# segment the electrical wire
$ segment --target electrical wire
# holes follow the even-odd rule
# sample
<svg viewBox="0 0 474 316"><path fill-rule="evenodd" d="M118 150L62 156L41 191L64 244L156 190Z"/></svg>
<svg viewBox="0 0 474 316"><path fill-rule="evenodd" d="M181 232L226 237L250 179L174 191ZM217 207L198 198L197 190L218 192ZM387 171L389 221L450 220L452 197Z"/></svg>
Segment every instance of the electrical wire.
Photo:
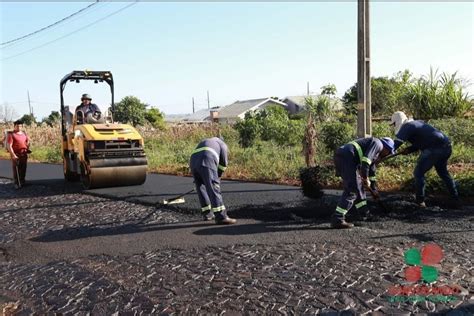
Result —
<svg viewBox="0 0 474 316"><path fill-rule="evenodd" d="M51 24L33 32L27 34L8 41L0 43L1 47L2 46L13 43L18 41L23 40L34 35L53 27L64 22L65 21L81 13L98 4L100 2L98 1L97 1L93 3L84 8L83 8L64 18Z"/></svg>
<svg viewBox="0 0 474 316"><path fill-rule="evenodd" d="M48 35L50 33L49 32L53 31L57 28L63 26L67 24L75 21L82 18L84 14L90 14L95 11L99 9L105 5L110 4L110 1L104 1L104 0L99 2L99 5L94 6L94 7L80 13L69 19L63 23L54 26L44 31L39 34L37 34L32 38L27 38L2 46L0 46L0 50L2 50L11 49L23 44L28 43L29 40L33 40L35 38L39 39L40 38Z"/></svg>
<svg viewBox="0 0 474 316"><path fill-rule="evenodd" d="M83 30L90 27L91 26L101 22L121 12L138 3L138 1L136 1L120 9L115 11L108 15L102 18L88 24L76 30L50 41L43 44L22 52L5 58L1 59L3 61L11 59L28 53L32 51L36 50L53 43L67 37Z"/></svg>

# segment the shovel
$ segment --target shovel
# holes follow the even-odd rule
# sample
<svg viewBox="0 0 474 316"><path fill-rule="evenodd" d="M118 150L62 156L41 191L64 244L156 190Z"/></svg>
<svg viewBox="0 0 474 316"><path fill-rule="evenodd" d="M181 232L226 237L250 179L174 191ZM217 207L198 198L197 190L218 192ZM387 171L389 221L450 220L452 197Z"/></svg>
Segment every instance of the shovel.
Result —
<svg viewBox="0 0 474 316"><path fill-rule="evenodd" d="M171 204L178 204L185 203L185 201L184 196L185 196L195 191L195 188L193 188L193 189L187 192L172 198L168 199L164 199L162 202L162 204L166 205Z"/></svg>
<svg viewBox="0 0 474 316"><path fill-rule="evenodd" d="M385 156L385 157L376 162L376 164L378 164L387 160L395 157L402 154L402 152L398 152L398 153L393 154Z"/></svg>
<svg viewBox="0 0 474 316"><path fill-rule="evenodd" d="M17 184L20 189L22 187L19 174L19 167L18 169L19 164L19 160L17 159L15 164L15 168L17 177Z"/></svg>

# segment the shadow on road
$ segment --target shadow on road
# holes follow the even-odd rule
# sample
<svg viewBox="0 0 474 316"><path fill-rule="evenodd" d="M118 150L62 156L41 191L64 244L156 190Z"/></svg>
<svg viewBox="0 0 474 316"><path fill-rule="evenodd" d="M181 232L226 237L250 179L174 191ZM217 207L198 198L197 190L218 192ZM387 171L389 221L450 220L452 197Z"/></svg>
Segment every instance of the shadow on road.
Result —
<svg viewBox="0 0 474 316"><path fill-rule="evenodd" d="M205 227L213 224L212 222L208 223L197 220L193 220L184 222L165 224L144 224L128 223L123 225L108 227L99 227L95 225L74 227L51 231L48 231L41 235L36 237L30 238L31 241L40 242L53 242L95 237L141 233L153 231L158 231L180 229L194 227Z"/></svg>
<svg viewBox="0 0 474 316"><path fill-rule="evenodd" d="M449 234L463 233L472 232L474 231L474 229L467 229L466 230L462 230L440 231L434 231L427 233L408 233L400 234L384 235L380 236L372 237L372 239L385 239L401 237L409 237L409 238L425 242L434 241L435 241L434 236L438 235Z"/></svg>

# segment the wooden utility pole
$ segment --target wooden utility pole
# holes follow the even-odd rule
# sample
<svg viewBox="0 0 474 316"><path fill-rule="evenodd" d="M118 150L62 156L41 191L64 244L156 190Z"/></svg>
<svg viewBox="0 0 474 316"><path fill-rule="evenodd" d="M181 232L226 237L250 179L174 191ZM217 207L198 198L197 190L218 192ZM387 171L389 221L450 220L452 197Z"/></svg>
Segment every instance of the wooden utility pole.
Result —
<svg viewBox="0 0 474 316"><path fill-rule="evenodd" d="M192 97L192 108L194 114L195 112L195 108L194 97Z"/></svg>
<svg viewBox="0 0 474 316"><path fill-rule="evenodd" d="M207 90L207 97L208 109L210 109L210 105L209 94L209 90Z"/></svg>
<svg viewBox="0 0 474 316"><path fill-rule="evenodd" d="M367 135L371 135L372 130L371 125L371 95L370 72L370 39L369 0L358 0L358 75L357 92L358 106L357 133L358 137L366 137Z"/></svg>

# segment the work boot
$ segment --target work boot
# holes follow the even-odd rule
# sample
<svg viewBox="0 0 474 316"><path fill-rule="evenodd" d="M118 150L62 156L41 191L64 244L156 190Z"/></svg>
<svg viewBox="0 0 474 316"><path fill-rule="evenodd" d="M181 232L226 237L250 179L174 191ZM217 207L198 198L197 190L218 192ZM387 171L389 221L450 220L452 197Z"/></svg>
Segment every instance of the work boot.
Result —
<svg viewBox="0 0 474 316"><path fill-rule="evenodd" d="M222 219L215 219L215 223L219 225L229 225L234 224L238 221L235 219L231 218L227 216L228 217L226 217Z"/></svg>
<svg viewBox="0 0 474 316"><path fill-rule="evenodd" d="M202 212L202 217L203 221L211 221L215 219L215 217L213 213L209 210L208 211Z"/></svg>
<svg viewBox="0 0 474 316"><path fill-rule="evenodd" d="M238 221L236 219L230 218L227 214L225 210L220 212L215 212L215 223L219 225L229 225L234 224Z"/></svg>
<svg viewBox="0 0 474 316"><path fill-rule="evenodd" d="M344 218L334 217L331 220L331 228L338 229L342 229L351 228L355 226L351 223L346 222Z"/></svg>

